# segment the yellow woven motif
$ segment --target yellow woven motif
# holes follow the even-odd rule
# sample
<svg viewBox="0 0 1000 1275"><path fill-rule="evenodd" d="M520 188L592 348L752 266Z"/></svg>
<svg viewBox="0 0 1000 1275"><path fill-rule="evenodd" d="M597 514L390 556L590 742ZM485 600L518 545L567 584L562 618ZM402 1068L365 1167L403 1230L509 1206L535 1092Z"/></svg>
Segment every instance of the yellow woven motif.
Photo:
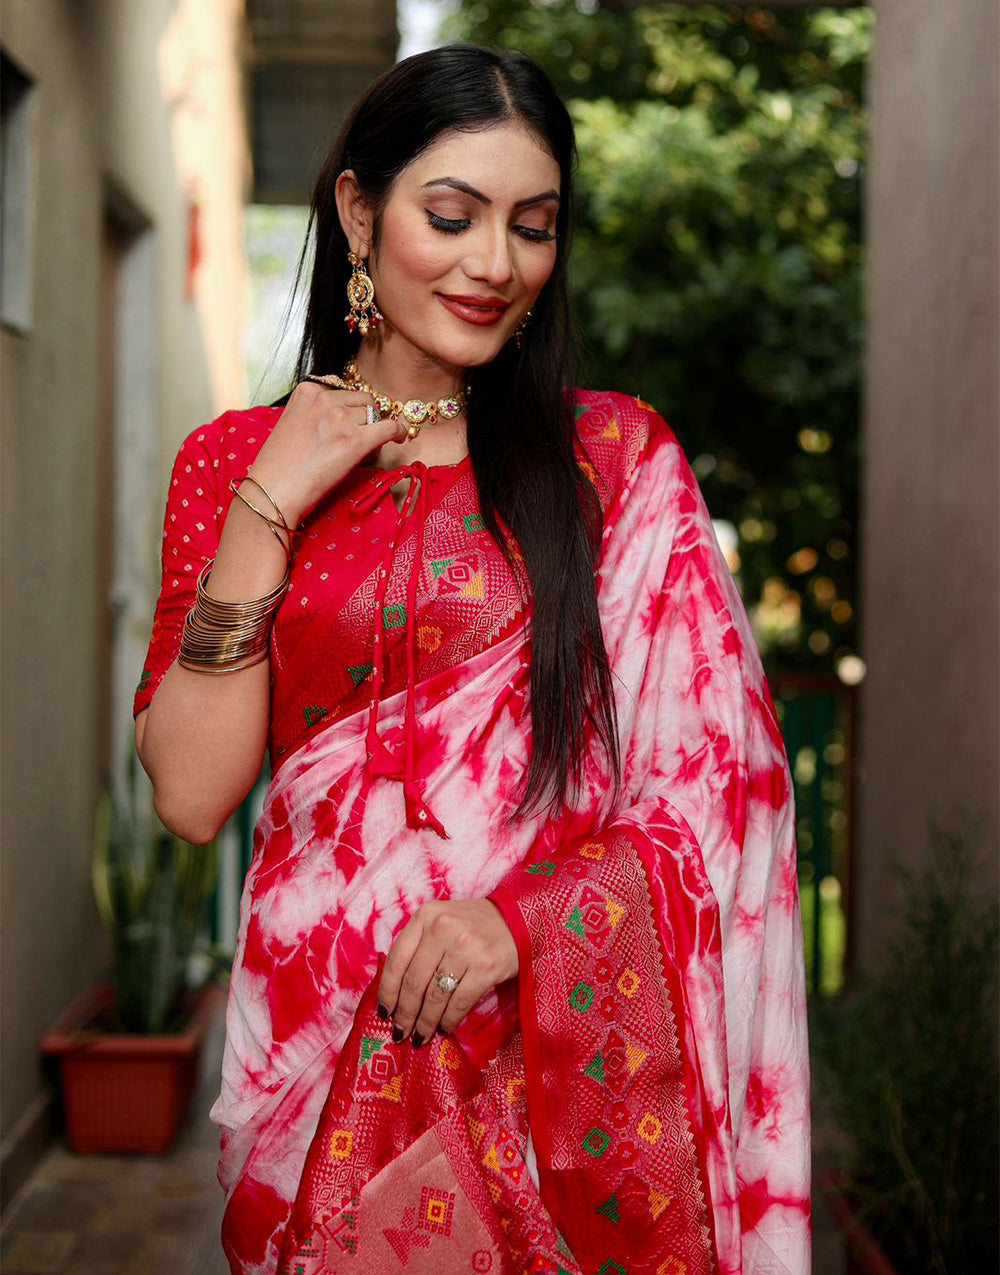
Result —
<svg viewBox="0 0 1000 1275"><path fill-rule="evenodd" d="M330 1157L336 1159L345 1159L352 1154L353 1148L354 1132L350 1130L335 1130L330 1137L329 1148Z"/></svg>
<svg viewBox="0 0 1000 1275"><path fill-rule="evenodd" d="M652 1146L658 1141L662 1133L662 1123L652 1112L646 1112L637 1128L637 1132L642 1139Z"/></svg>
<svg viewBox="0 0 1000 1275"><path fill-rule="evenodd" d="M442 1224L446 1221L447 1215L447 1201L431 1197L427 1202L426 1216L429 1221L438 1224Z"/></svg>
<svg viewBox="0 0 1000 1275"><path fill-rule="evenodd" d="M423 625L418 628L417 636L419 649L430 653L435 651L440 647L443 635L440 627L431 625Z"/></svg>
<svg viewBox="0 0 1000 1275"><path fill-rule="evenodd" d="M526 1083L523 1076L519 1076L508 1079L507 1086L507 1100L512 1105L520 1101L524 1098L524 1094Z"/></svg>
<svg viewBox="0 0 1000 1275"><path fill-rule="evenodd" d="M606 903L607 914L612 928L615 928L624 914L625 910L622 905L615 902L609 899Z"/></svg>
<svg viewBox="0 0 1000 1275"><path fill-rule="evenodd" d="M472 597L482 600L485 596L485 591L482 572L477 572L466 585L461 588L460 592L461 596L468 597Z"/></svg>
<svg viewBox="0 0 1000 1275"><path fill-rule="evenodd" d="M620 993L627 999L631 999L639 988L641 980L637 972L627 967L621 974L617 982L617 987Z"/></svg>
<svg viewBox="0 0 1000 1275"><path fill-rule="evenodd" d="M657 1219L664 1210L671 1202L672 1198L654 1188L650 1188L649 1195L649 1199L650 1213L654 1220Z"/></svg>
<svg viewBox="0 0 1000 1275"><path fill-rule="evenodd" d="M402 1076L398 1075L391 1081L386 1083L379 1092L380 1096L398 1103L401 1101L402 1091Z"/></svg>
<svg viewBox="0 0 1000 1275"><path fill-rule="evenodd" d="M470 1117L467 1120L467 1127L474 1146L478 1149L483 1139L485 1132L485 1125L474 1118Z"/></svg>
<svg viewBox="0 0 1000 1275"><path fill-rule="evenodd" d="M626 1047L626 1055L630 1074L634 1074L647 1056L647 1052L632 1044L627 1042Z"/></svg>
<svg viewBox="0 0 1000 1275"><path fill-rule="evenodd" d="M453 1043L444 1037L440 1042L438 1054L438 1060L440 1064L451 1070L455 1070L460 1066L461 1060L459 1055Z"/></svg>

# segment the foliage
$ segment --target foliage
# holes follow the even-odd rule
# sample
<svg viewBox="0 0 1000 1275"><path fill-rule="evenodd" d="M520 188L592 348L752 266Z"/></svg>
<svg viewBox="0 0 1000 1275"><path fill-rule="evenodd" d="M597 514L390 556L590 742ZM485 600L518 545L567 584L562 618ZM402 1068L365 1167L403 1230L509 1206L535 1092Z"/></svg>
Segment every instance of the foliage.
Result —
<svg viewBox="0 0 1000 1275"><path fill-rule="evenodd" d="M130 752L124 801L118 800L109 788L103 795L97 810L92 876L98 908L112 944L117 1017L116 1028L135 1033L153 1033L180 1030L183 1022L191 959L199 950L213 961L216 955L202 942L207 909L214 892L217 873L217 846L192 845L166 830L153 813L142 809L135 756Z"/></svg>
<svg viewBox="0 0 1000 1275"><path fill-rule="evenodd" d="M971 821L951 831L932 823L931 855L921 873L901 873L905 883L897 925L879 970L838 1002L814 1003L811 1027L818 1096L854 1143L849 1179L859 1198L863 1219L901 1269L916 1275L953 1275L998 1269L998 1133L1000 1077L997 1058L998 922L995 900L982 892L983 856L977 852L978 833Z"/></svg>
<svg viewBox="0 0 1000 1275"><path fill-rule="evenodd" d="M582 382L635 392L662 411L691 458L714 518L731 521L739 532L737 576L769 667L829 672L854 649L859 390L862 337L863 269L861 193L866 121L861 86L873 28L871 11L790 10L680 5L601 6L594 0L460 0L442 35L523 50L545 66L574 116L580 153L578 210L571 282L589 356Z"/></svg>

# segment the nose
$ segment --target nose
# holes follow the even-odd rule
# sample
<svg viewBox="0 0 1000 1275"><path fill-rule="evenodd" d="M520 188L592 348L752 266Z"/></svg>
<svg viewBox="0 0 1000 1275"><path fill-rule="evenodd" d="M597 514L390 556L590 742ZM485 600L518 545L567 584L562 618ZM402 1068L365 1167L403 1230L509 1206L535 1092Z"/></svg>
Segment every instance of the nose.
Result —
<svg viewBox="0 0 1000 1275"><path fill-rule="evenodd" d="M507 227L503 223L495 226L483 225L466 265L467 272L471 278L484 281L494 288L498 288L510 282L514 274L513 263Z"/></svg>

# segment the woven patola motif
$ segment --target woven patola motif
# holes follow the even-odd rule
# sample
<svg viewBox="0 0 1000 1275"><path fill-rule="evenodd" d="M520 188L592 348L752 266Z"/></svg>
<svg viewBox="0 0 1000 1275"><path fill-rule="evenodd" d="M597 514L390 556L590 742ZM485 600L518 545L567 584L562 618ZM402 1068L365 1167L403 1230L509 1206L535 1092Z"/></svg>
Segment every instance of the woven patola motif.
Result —
<svg viewBox="0 0 1000 1275"><path fill-rule="evenodd" d="M523 1156L528 1125L526 1089L518 1035L511 1035L485 1070L472 1066L455 1040L437 1035L419 1051L407 1041L395 1044L374 1012L375 981L365 994L354 1030L345 1047L308 1158L279 1263L279 1275L338 1275L342 1272L406 1270L414 1275L437 1275L455 1269L489 1272L519 1272L529 1269L580 1275L580 1270L545 1212Z"/></svg>
<svg viewBox="0 0 1000 1275"><path fill-rule="evenodd" d="M681 994L673 965L666 958L634 830L623 826L531 862L514 872L491 895L511 921L514 906L521 921L521 1027L529 1078L529 1104L541 1175L542 1194L575 1252L587 1254L585 1269L607 1272L681 1272L685 1275L708 1275L716 1270L702 1172L692 1131L691 1104L697 1101L682 1054L674 1005ZM650 864L655 872L668 876L672 860L661 857ZM530 962L522 948L524 938L530 945Z"/></svg>

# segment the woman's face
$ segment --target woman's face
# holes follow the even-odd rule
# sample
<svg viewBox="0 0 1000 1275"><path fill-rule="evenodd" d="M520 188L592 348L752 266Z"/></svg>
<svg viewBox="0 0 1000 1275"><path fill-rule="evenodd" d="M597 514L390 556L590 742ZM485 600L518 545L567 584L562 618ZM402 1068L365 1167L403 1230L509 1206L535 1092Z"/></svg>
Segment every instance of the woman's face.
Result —
<svg viewBox="0 0 1000 1275"><path fill-rule="evenodd" d="M385 206L378 255L368 260L376 304L391 326L384 339L394 343L400 336L414 351L449 367L462 368L491 362L514 331L548 279L556 261L555 228L560 186L559 164L522 126L506 123L482 131L447 133L404 169L395 182Z"/></svg>

